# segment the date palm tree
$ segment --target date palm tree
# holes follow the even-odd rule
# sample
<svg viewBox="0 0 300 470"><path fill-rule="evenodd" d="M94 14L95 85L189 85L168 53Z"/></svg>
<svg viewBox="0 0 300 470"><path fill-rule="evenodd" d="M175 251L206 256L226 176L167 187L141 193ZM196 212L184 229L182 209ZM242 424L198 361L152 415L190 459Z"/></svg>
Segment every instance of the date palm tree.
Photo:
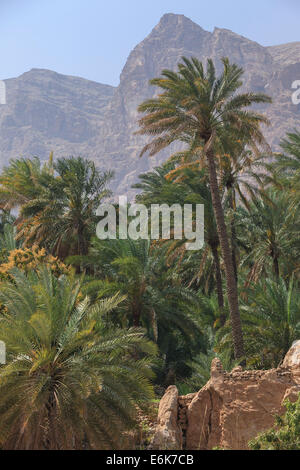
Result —
<svg viewBox="0 0 300 470"><path fill-rule="evenodd" d="M124 327L131 326L138 328L143 327L147 330L150 337L156 341L163 341L164 336L169 329L179 330L183 336L190 338L198 329L190 314L195 307L197 299L193 291L181 285L180 281L167 261L166 251L168 247L153 246L149 240L102 240L94 239L88 257L71 257L67 260L75 264L79 262L85 267L96 270L97 278L92 278L84 285L84 291L89 295L111 296L119 292L127 297L119 310L119 319L117 323Z"/></svg>
<svg viewBox="0 0 300 470"><path fill-rule="evenodd" d="M176 141L187 143L193 138L194 142L199 143L199 148L207 163L212 200L224 263L228 298L233 333L235 354L236 358L244 357L243 337L239 310L237 284L232 261L232 255L220 195L216 164L216 145L227 131L237 139L246 136L248 141L252 140L262 144L264 140L260 127L262 123L268 123L267 119L258 113L247 108L254 103L268 103L272 100L264 94L247 93L237 94L238 90L242 84L243 69L234 64L230 64L227 58L222 59L223 69L221 74L217 79L215 67L212 61L208 59L206 72L202 63L195 58L190 59L182 58L183 63L178 64L178 71L164 70L161 77L151 80L151 84L159 87L162 91L158 97L146 101L139 106L139 112L147 113L139 120L140 128L139 133L153 136L152 140L143 148L141 155L148 153L152 156Z"/></svg>
<svg viewBox="0 0 300 470"><path fill-rule="evenodd" d="M211 254L213 259L215 280L219 306L221 314L221 322L225 322L225 318L222 314L224 306L222 279L219 252L219 241L213 209L210 190L208 185L207 176L204 170L200 171L198 166L193 168L189 165L175 168L174 162L168 162L161 167L156 167L153 172L149 172L139 176L140 182L132 187L141 189L142 193L137 196L137 200L145 204L160 203L164 203L171 204L178 203L182 205L187 204L204 204L205 208L204 218L205 242ZM199 268L191 281L192 285L196 277L201 278L204 271L204 267L205 263L201 262ZM173 253L180 252L185 249L183 242L174 243Z"/></svg>
<svg viewBox="0 0 300 470"><path fill-rule="evenodd" d="M247 335L247 348L250 360L255 367L264 368L277 367L284 358L294 341L299 340L300 328L300 304L299 287L292 276L288 284L282 277L278 280L273 280L269 278L262 280L257 284L250 287L247 293L248 297L247 303L242 308L242 314L245 318Z"/></svg>
<svg viewBox="0 0 300 470"><path fill-rule="evenodd" d="M17 270L13 271L14 283L1 284L0 295L1 303L6 309L0 320L0 339L6 343L7 363L0 367L0 445L5 449L55 449L116 449L122 447L123 433L135 423L137 408L153 397L150 380L152 376L151 366L156 354L156 346L145 338L141 329L113 329L103 325L102 318L118 306L124 299L120 295L92 304L81 296L81 282L70 277L56 278L48 269L42 268L36 273L25 274Z"/></svg>
<svg viewBox="0 0 300 470"><path fill-rule="evenodd" d="M273 273L278 281L281 275L287 278L291 277L292 272L299 270L298 256L300 245L299 235L300 227L300 217L299 204L295 203L288 193L271 187L253 196L248 205L248 210L240 209L237 214L236 222L240 240L246 249L246 254L243 259L242 264L248 267L249 271L248 278L248 282L256 282L261 278L262 274L268 275L268 271Z"/></svg>
<svg viewBox="0 0 300 470"><path fill-rule="evenodd" d="M75 158L62 158L53 163L51 155L48 163L41 164L39 158L29 159L21 159L13 161L4 170L0 178L0 203L3 208L20 207L20 214L17 222L18 236L27 245L37 244L46 248L53 254L63 258L71 254L87 254L91 236L94 232L97 218L95 214L97 208L103 198L110 194L107 188L107 184L112 176L112 172L101 172L94 163L81 157Z"/></svg>
<svg viewBox="0 0 300 470"><path fill-rule="evenodd" d="M127 297L107 320L123 328L131 327L138 328L143 327L147 332L149 338L157 343L162 360L161 365L161 373L165 376L170 365L181 374L180 366L186 357L190 358L195 350L202 349L202 334L198 324L198 298L192 290L182 285L181 279L174 266L167 259L167 245L162 246L153 244L148 240L104 240L94 239L88 257L71 257L67 260L75 264L79 263L95 275L86 276L86 282L83 287L83 291L93 298L114 296L119 292Z"/></svg>
<svg viewBox="0 0 300 470"><path fill-rule="evenodd" d="M293 197L299 200L300 188L300 131L296 130L293 132L288 134L280 143L282 149L284 153L279 153L275 154L273 160L270 164L266 164L267 169L271 172L271 181L276 184L281 188L285 187L289 189Z"/></svg>

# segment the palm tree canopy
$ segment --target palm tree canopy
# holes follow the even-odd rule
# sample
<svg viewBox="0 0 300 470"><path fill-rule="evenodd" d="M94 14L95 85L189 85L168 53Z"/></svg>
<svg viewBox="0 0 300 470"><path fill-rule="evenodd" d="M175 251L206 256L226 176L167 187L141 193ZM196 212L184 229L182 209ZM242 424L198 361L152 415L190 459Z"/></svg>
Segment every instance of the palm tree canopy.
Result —
<svg viewBox="0 0 300 470"><path fill-rule="evenodd" d="M162 73L162 77L153 79L150 83L162 89L162 93L155 98L146 101L139 106L139 111L147 114L139 120L140 128L139 133L154 136L151 142L143 148L142 153L148 152L152 156L175 141L190 142L190 137L200 145L208 140L213 133L221 139L221 134L226 135L226 131L243 140L254 140L261 144L265 142L259 127L261 123L268 124L268 120L264 116L246 108L255 103L270 103L271 99L263 93L248 93L236 94L242 83L243 69L234 64L230 64L227 58L222 58L223 72L217 79L215 67L212 61L208 59L206 72L202 63L195 58L189 59L183 57L177 72L165 69Z"/></svg>
<svg viewBox="0 0 300 470"><path fill-rule="evenodd" d="M117 307L125 298L118 295L91 305L88 298L82 299L80 281L64 276L57 278L46 268L26 276L18 270L14 270L14 283L1 284L0 293L1 302L6 308L6 313L1 320L1 340L5 341L7 352L7 364L0 369L0 420L1 424L0 441L5 448L24 449L40 449L103 448L121 448L123 431L134 425L137 407L153 397L150 380L153 376L151 368L156 352L156 345L145 339L142 330L121 330L103 327L102 317Z"/></svg>

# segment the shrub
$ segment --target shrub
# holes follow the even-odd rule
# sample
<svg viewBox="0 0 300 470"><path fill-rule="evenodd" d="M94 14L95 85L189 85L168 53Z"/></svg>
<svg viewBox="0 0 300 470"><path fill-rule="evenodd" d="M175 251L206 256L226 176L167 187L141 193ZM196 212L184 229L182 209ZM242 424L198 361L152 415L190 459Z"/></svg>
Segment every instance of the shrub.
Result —
<svg viewBox="0 0 300 470"><path fill-rule="evenodd" d="M53 274L57 276L70 273L71 268L62 263L58 258L48 254L44 248L40 249L37 245L34 245L30 248L25 248L12 250L9 254L7 263L0 265L0 278L3 280L12 280L11 269L17 268L26 273L30 271L36 271L39 265L43 264L47 267L49 267Z"/></svg>
<svg viewBox="0 0 300 470"><path fill-rule="evenodd" d="M250 441L249 446L252 450L300 450L300 393L298 399L294 404L287 400L284 404L286 409L286 412L284 416L276 416L275 426L269 430L261 434L254 440Z"/></svg>

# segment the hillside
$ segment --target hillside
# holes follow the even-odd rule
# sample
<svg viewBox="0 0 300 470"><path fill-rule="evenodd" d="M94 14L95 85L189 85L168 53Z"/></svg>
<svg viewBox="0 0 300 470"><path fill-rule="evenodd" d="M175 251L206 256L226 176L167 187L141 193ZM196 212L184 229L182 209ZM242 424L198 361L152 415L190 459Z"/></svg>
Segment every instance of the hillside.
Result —
<svg viewBox="0 0 300 470"><path fill-rule="evenodd" d="M245 67L244 88L269 93L273 98L273 104L265 110L272 123L266 131L267 138L274 149L285 132L300 126L300 106L293 105L291 99L291 83L300 78L300 42L270 47L264 47L229 30L216 28L211 32L206 31L183 15L166 14L148 36L131 52L120 76L120 85L116 88L79 78L66 76L47 70L34 69L16 78L6 80L7 105L0 105L0 166L5 165L12 157L37 155L45 159L53 149L55 156L81 155L92 158L102 169L115 169L114 189L118 194L128 192L140 173L146 171L167 157L166 153L149 160L138 156L145 139L133 134L137 127L137 105L145 99L155 94L155 89L149 87L148 82L151 77L158 76L163 68L174 68L182 55L195 56L204 61L209 57L218 63L223 55Z"/></svg>

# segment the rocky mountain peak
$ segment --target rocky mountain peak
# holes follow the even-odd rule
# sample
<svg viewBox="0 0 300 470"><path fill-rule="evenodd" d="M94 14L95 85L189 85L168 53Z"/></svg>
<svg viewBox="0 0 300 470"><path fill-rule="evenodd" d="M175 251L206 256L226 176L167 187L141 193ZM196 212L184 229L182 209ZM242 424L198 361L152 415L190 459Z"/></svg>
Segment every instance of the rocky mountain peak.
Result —
<svg viewBox="0 0 300 470"><path fill-rule="evenodd" d="M115 169L116 176L113 189L119 194L135 194L130 185L135 183L139 174L149 170L170 156L169 149L151 159L138 157L146 138L135 135L138 118L137 107L141 102L157 93L157 88L149 86L149 80L160 75L163 69L175 69L182 56L194 56L204 62L211 57L220 69L220 59L225 56L245 69L244 89L248 90L266 92L273 97L273 105L260 108L270 119L272 124L265 132L271 145L276 149L280 140L286 132L298 127L300 123L300 107L293 104L291 98L291 83L300 77L300 42L270 47L264 47L257 43L224 28L215 28L213 32L206 31L184 15L166 13L146 38L133 49L126 62L117 88L76 77L63 75L49 70L35 68L17 78L6 80L7 104L0 106L0 165L6 164L11 157L38 155L45 160L53 149L55 156L81 155L94 160L102 169Z"/></svg>
<svg viewBox="0 0 300 470"><path fill-rule="evenodd" d="M186 27L190 28L191 27L195 27L202 30L201 26L200 26L184 15L182 14L167 13L163 15L158 23L154 28L154 30L158 31L162 29L164 29L169 26Z"/></svg>

